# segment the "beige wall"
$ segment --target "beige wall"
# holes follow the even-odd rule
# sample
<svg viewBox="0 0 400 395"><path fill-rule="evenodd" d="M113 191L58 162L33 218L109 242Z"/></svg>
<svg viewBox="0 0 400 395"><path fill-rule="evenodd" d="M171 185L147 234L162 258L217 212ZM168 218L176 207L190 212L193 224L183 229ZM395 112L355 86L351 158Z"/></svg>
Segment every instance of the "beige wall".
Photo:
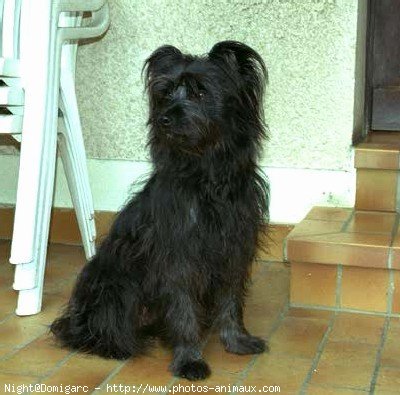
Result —
<svg viewBox="0 0 400 395"><path fill-rule="evenodd" d="M112 27L102 41L81 47L79 53L77 86L88 153L90 157L146 160L145 138L146 106L140 72L144 61L149 54L160 45L167 43L175 45L185 51L201 54L207 52L215 42L227 39L241 40L252 46L262 54L269 68L270 82L266 104L267 119L270 129L270 141L266 146L264 164L271 166L309 168L346 169L351 167L350 148L354 122L353 111L354 107L355 67L357 31L357 0L219 0L215 1L201 0L190 1L162 0L110 0L112 16Z"/></svg>

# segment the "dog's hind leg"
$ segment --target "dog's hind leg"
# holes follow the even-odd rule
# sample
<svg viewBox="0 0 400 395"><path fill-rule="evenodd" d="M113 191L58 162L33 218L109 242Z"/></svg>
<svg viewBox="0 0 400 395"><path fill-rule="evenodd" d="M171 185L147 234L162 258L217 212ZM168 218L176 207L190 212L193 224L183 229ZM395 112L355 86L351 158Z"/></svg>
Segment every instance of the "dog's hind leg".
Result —
<svg viewBox="0 0 400 395"><path fill-rule="evenodd" d="M166 315L166 323L169 339L173 347L174 355L170 368L174 375L192 380L196 380L203 379L210 375L210 370L201 353L201 339L199 321L198 306L191 298L187 292L182 292L178 291L170 297Z"/></svg>
<svg viewBox="0 0 400 395"><path fill-rule="evenodd" d="M108 358L124 359L143 351L144 341L140 334L139 321L139 316L142 310L141 303L141 294L139 284L130 276L120 271L118 267L103 264L100 260L106 258L101 253L84 267L79 276L69 303L63 315L52 323L51 330L63 346L81 351L96 354Z"/></svg>
<svg viewBox="0 0 400 395"><path fill-rule="evenodd" d="M125 207L118 216L113 225L110 233L100 246L95 257L87 263L79 275L69 302L62 316L55 320L51 326L51 330L64 346L110 358L124 359L142 352L146 346L145 337L142 331L142 315L144 311L142 284L145 262L140 251L141 243L139 230L144 227L146 211L144 206L147 201L143 191Z"/></svg>

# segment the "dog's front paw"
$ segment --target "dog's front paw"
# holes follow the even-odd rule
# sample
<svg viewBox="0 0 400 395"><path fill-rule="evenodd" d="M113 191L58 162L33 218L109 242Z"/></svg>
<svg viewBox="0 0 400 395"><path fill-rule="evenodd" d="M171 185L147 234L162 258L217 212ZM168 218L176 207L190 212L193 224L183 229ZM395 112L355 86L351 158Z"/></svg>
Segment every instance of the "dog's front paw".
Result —
<svg viewBox="0 0 400 395"><path fill-rule="evenodd" d="M185 378L189 380L199 380L207 378L211 372L209 367L204 360L200 359L201 360L183 361L173 368L173 374L176 376Z"/></svg>
<svg viewBox="0 0 400 395"><path fill-rule="evenodd" d="M237 337L233 339L229 339L229 342L225 342L225 348L227 352L243 355L252 354L257 354L262 353L268 350L268 347L263 339L254 336L248 335L243 335Z"/></svg>

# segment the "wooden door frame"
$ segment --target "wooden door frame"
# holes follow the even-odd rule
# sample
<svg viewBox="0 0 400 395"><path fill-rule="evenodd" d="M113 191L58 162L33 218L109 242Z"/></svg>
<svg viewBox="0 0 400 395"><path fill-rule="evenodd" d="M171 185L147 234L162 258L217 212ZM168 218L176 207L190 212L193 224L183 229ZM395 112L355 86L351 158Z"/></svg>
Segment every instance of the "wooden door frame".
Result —
<svg viewBox="0 0 400 395"><path fill-rule="evenodd" d="M372 116L372 109L373 87L373 43L374 39L373 35L375 24L375 0L368 0L367 7L367 11L366 42L365 76L365 87L364 110L364 122L363 133L365 137L370 131Z"/></svg>
<svg viewBox="0 0 400 395"><path fill-rule="evenodd" d="M369 61L372 41L370 32L373 28L371 18L371 10L372 0L358 0L357 17L357 22L354 77L355 81L353 103L353 119L352 144L355 145L364 140L367 135L370 128L371 107L372 101L371 91L370 72L371 62Z"/></svg>

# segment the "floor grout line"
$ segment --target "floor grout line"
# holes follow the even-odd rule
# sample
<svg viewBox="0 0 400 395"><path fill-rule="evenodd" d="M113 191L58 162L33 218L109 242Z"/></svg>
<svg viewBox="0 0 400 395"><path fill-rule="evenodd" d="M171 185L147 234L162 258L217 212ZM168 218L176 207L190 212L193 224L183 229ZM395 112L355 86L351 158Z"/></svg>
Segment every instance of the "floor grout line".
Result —
<svg viewBox="0 0 400 395"><path fill-rule="evenodd" d="M388 280L387 303L387 310L388 314L392 314L393 310L393 302L395 287L395 283L393 267L393 253L394 255L393 247L394 241L398 232L400 218L399 214L397 214L393 225L391 241L389 248L388 259L387 266L389 271Z"/></svg>
<svg viewBox="0 0 400 395"><path fill-rule="evenodd" d="M400 168L400 157L399 155L398 164L398 168L396 174L396 191L395 195L396 211L399 212L400 208L400 173L398 169Z"/></svg>
<svg viewBox="0 0 400 395"><path fill-rule="evenodd" d="M124 366L126 366L131 359L127 359L129 360L121 361L119 364L119 365L114 368L97 387L94 391L91 392L91 394L95 394L102 390L104 388L101 388L102 386L106 384L120 372Z"/></svg>
<svg viewBox="0 0 400 395"><path fill-rule="evenodd" d="M337 316L337 312L335 312L331 318L329 322L328 326L321 341L318 346L317 351L313 360L311 366L303 383L299 391L299 395L306 395L306 390L311 380L313 374L317 369L317 367L323 352L328 341L329 336L332 330Z"/></svg>
<svg viewBox="0 0 400 395"><path fill-rule="evenodd" d="M71 359L74 355L78 354L78 351L75 351L68 353L65 357L60 360L54 365L52 369L49 369L49 370L46 374L42 375L40 379L37 383L40 383L50 377L54 375L54 373L58 371L62 366L64 366L67 361Z"/></svg>
<svg viewBox="0 0 400 395"><path fill-rule="evenodd" d="M42 376L41 374L29 372L28 373L24 372L25 373L18 372L12 371L14 370L8 370L7 368L5 369L1 369L0 372L2 374L24 377L28 376L33 378L37 380L41 378Z"/></svg>
<svg viewBox="0 0 400 395"><path fill-rule="evenodd" d="M288 262L286 262L282 260L270 260L260 259L256 259L256 263L264 265L280 264L284 265L288 265Z"/></svg>
<svg viewBox="0 0 400 395"><path fill-rule="evenodd" d="M282 258L284 262L288 262L289 261L288 256L288 244L289 236L291 232L289 234L284 237L282 245L282 251L283 249L282 255L283 253Z"/></svg>
<svg viewBox="0 0 400 395"><path fill-rule="evenodd" d="M309 238L331 235L335 235L345 233L340 230L336 231L331 231L323 232L308 234L302 234L294 235L289 238L289 240L294 240L299 241L297 240L304 241L309 241ZM348 233L361 233L359 232L345 232ZM386 233L379 233L383 235L388 234ZM368 233L362 233L365 234L370 234ZM301 238L305 238L305 240L303 239ZM331 243L335 243L337 242L333 242ZM326 240L322 241L325 242L325 241Z"/></svg>
<svg viewBox="0 0 400 395"><path fill-rule="evenodd" d="M387 311L389 315L392 315L393 313L393 303L395 287L395 283L394 274L393 270L389 269L388 281L387 300Z"/></svg>
<svg viewBox="0 0 400 395"><path fill-rule="evenodd" d="M351 213L348 218L344 222L341 229L341 233L345 232L348 227L348 226L353 219L355 215L356 210L354 209L352 209Z"/></svg>
<svg viewBox="0 0 400 395"><path fill-rule="evenodd" d="M342 282L343 272L343 268L342 264L338 264L337 266L336 275L336 284L335 305L336 309L340 309L341 308L342 296Z"/></svg>
<svg viewBox="0 0 400 395"><path fill-rule="evenodd" d="M318 388L331 390L333 389L341 391L353 391L364 392L368 395L369 391L361 388L360 387L346 386L331 384L323 384L317 383L319 384L313 384L313 387L318 387Z"/></svg>
<svg viewBox="0 0 400 395"><path fill-rule="evenodd" d="M370 384L369 394L372 395L375 393L375 388L379 373L382 354L384 345L386 340L389 327L390 323L390 317L386 317L384 325L382 331L381 338L378 349L376 354L376 358L375 362L374 369Z"/></svg>
<svg viewBox="0 0 400 395"><path fill-rule="evenodd" d="M11 358L21 350L28 346L39 338L47 333L47 330L43 330L43 332L42 332L36 336L25 343L17 345L11 352L4 355L5 356L0 357L0 361L5 361Z"/></svg>
<svg viewBox="0 0 400 395"><path fill-rule="evenodd" d="M395 221L394 221L391 233L391 239L389 247L389 251L388 258L387 267L390 269L392 269L393 249L393 247L394 241L398 232L399 225L400 221L400 217L399 214L396 214Z"/></svg>
<svg viewBox="0 0 400 395"><path fill-rule="evenodd" d="M299 308L315 310L320 311L322 310L335 312L340 313L352 313L356 314L369 315L383 317L400 318L400 313L395 313L389 314L386 312L382 312L368 311L346 308L342 308L338 309L335 307L326 306L320 305L308 305L297 303L292 303L291 306L293 308Z"/></svg>
<svg viewBox="0 0 400 395"><path fill-rule="evenodd" d="M10 313L6 315L3 319L0 320L0 325L7 322L8 321L15 315L14 312L10 312Z"/></svg>

